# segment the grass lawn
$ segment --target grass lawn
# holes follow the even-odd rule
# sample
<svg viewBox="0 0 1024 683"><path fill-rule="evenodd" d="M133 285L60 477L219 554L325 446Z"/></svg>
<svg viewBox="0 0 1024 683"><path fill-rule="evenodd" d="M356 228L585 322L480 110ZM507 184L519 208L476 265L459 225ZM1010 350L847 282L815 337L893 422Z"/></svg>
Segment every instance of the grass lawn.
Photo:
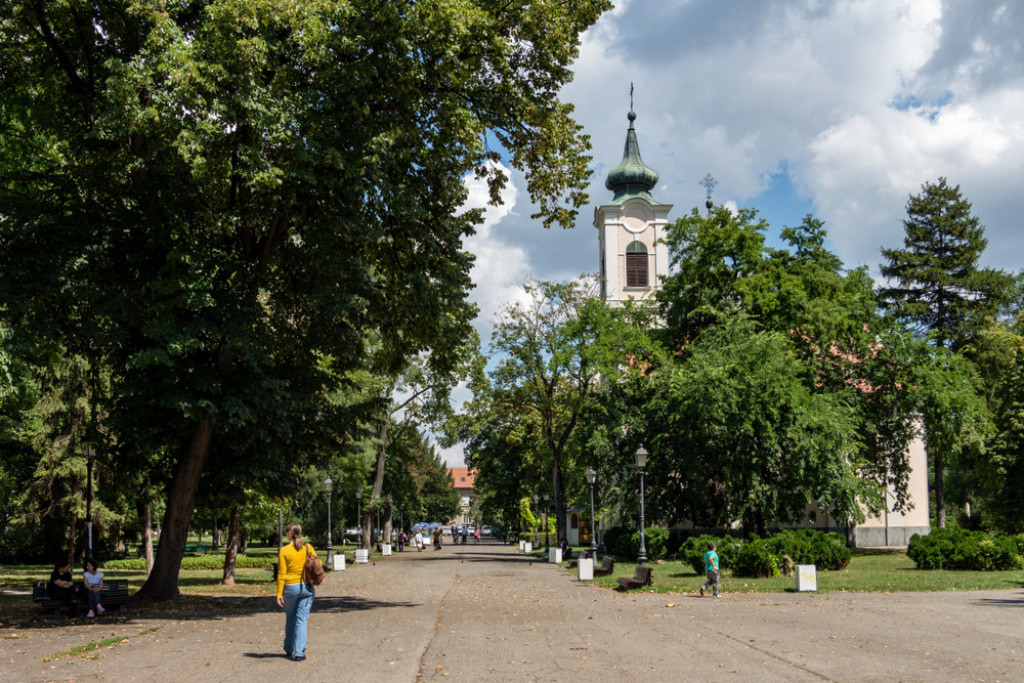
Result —
<svg viewBox="0 0 1024 683"><path fill-rule="evenodd" d="M994 571L918 570L910 559L902 552L882 551L855 551L849 567L838 571L818 571L817 576L818 592L852 591L860 592L935 591L962 591L1023 588L1024 584L1024 570ZM695 593L704 582L704 576L696 574L688 564L675 561L666 561L662 563L653 563L653 586L642 590L660 593ZM722 593L779 592L795 592L795 577L756 578L732 577L731 571L725 570L721 578ZM596 584L616 588L615 576L632 576L637 564L616 562L614 576L594 578Z"/></svg>

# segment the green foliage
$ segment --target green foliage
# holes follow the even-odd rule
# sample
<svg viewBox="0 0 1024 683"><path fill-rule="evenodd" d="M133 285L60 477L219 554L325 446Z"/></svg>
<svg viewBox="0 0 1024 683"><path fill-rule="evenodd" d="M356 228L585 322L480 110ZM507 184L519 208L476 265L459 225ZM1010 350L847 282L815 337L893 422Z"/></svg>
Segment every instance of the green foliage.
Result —
<svg viewBox="0 0 1024 683"><path fill-rule="evenodd" d="M957 526L933 529L927 536L915 534L908 545L907 553L919 569L955 569L988 571L1023 568L1024 564L1021 538L995 533L991 534L980 531L970 531Z"/></svg>
<svg viewBox="0 0 1024 683"><path fill-rule="evenodd" d="M187 556L183 558L181 568L187 570L216 570L224 568L225 559L223 554L206 554L197 556ZM269 567L277 561L277 557L271 554L251 555L237 554L236 559L236 568L258 568ZM129 559L113 560L104 563L104 568L138 571L146 569L144 558L133 558Z"/></svg>
<svg viewBox="0 0 1024 683"><path fill-rule="evenodd" d="M734 567L737 555L743 543L738 538L731 536L718 537L706 534L690 537L683 541L678 551L678 556L680 560L689 564L697 574L701 574L705 571L704 556L708 549L708 543L716 543L716 551L719 557L719 565L721 570L730 569Z"/></svg>
<svg viewBox="0 0 1024 683"><path fill-rule="evenodd" d="M775 553L768 539L754 539L742 545L736 554L733 569L734 576L757 578L764 577L774 577L780 575L779 563L781 558Z"/></svg>
<svg viewBox="0 0 1024 683"><path fill-rule="evenodd" d="M879 290L879 299L898 318L913 325L923 335L931 333L937 345L957 350L964 346L1010 298L1013 279L1001 270L978 268L978 262L988 243L978 217L971 214L971 203L961 196L959 186L949 186L945 178L939 178L938 183L925 183L920 194L909 197L906 209L904 249L882 249L886 262L881 265L881 274L895 284Z"/></svg>
<svg viewBox="0 0 1024 683"><path fill-rule="evenodd" d="M820 570L838 570L847 567L851 561L852 553L846 545L846 540L841 534L808 529L782 530L766 538L754 538L741 546L736 553L733 568L736 576L765 577L778 576L785 557L789 557L795 564L813 564Z"/></svg>
<svg viewBox="0 0 1024 683"><path fill-rule="evenodd" d="M648 559L653 560L663 559L667 553L667 544L669 537L669 530L665 527L646 527L644 537L646 554ZM635 549L635 555L639 554L640 535L639 531L635 531L630 538L631 548Z"/></svg>
<svg viewBox="0 0 1024 683"><path fill-rule="evenodd" d="M69 3L5 2L0 32L4 68L0 77L0 309L26 355L61 345L99 367L114 368L109 414L126 468L150 471L170 479L161 551L144 592L159 598L174 597L178 563L203 470L288 496L298 494L296 470L328 463L361 411L328 393L354 368L395 373L412 357L428 350L433 367L451 366L470 331L473 309L467 298L473 257L462 244L482 218L481 210L464 210L467 173L485 176L494 203L507 180L487 139L508 151L510 165L525 172L528 191L546 225L571 225L586 196L589 142L559 97L584 31L611 5L605 0L577 0L567 3L385 3L363 0L302 3L226 0L182 3ZM370 357L363 346L370 334L380 340ZM142 450L159 456L159 462L140 463Z"/></svg>
<svg viewBox="0 0 1024 683"><path fill-rule="evenodd" d="M809 529L779 531L766 539L768 546L779 560L785 556L789 556L795 564L814 564L820 570L837 570L845 568L850 562L852 554L843 535L833 532L825 532Z"/></svg>
<svg viewBox="0 0 1024 683"><path fill-rule="evenodd" d="M632 531L624 526L613 526L606 530L603 538L607 553L612 556L621 561L627 561L631 560L637 556L637 546L633 546Z"/></svg>

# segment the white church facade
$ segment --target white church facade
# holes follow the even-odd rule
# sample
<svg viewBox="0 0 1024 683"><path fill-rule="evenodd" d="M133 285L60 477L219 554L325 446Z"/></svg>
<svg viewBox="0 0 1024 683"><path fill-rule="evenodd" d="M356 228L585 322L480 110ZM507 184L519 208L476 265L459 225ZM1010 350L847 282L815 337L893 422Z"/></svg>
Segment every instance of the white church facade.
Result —
<svg viewBox="0 0 1024 683"><path fill-rule="evenodd" d="M642 162L634 122L637 115L631 110L628 115L629 125L622 162L608 173L605 186L613 195L610 203L595 207L594 225L598 232L600 293L603 301L612 306L620 306L627 300L652 300L669 272L669 257L667 247L662 240L672 206L658 201L651 195L658 182L658 173ZM927 534L930 530L928 496L927 459L922 439L915 439L910 445L907 456L911 470L908 491L911 509L901 513L891 511L894 492L887 492L888 510L867 518L863 524L855 525L818 513L814 523L809 521L795 526L822 528L846 534L854 547L903 547L914 533Z"/></svg>

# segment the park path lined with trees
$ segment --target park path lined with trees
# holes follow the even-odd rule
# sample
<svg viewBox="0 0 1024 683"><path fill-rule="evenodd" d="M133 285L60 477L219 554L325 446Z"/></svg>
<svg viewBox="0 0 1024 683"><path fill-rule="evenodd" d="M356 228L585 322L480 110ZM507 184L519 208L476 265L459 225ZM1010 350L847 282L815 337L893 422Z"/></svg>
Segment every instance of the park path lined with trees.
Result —
<svg viewBox="0 0 1024 683"><path fill-rule="evenodd" d="M1020 680L1024 675L1018 616L1024 600L1021 590L931 593L730 594L727 580L720 600L687 595L622 593L577 582L571 572L518 553L513 547L486 541L479 545L447 546L443 552L407 552L367 565L330 574L318 589L310 624L308 660L297 664L280 655L284 616L264 597L259 612L233 611L183 618L170 612L165 619L129 618L126 622L2 630L0 656L5 680L14 683L71 679L81 681L167 680L169 674L197 682L294 677L315 680L413 681L428 678L455 680L564 680L572 678L667 681L690 680ZM92 640L127 635L126 642L99 650L99 658L66 657L45 663L39 660ZM694 591L702 579L693 575Z"/></svg>

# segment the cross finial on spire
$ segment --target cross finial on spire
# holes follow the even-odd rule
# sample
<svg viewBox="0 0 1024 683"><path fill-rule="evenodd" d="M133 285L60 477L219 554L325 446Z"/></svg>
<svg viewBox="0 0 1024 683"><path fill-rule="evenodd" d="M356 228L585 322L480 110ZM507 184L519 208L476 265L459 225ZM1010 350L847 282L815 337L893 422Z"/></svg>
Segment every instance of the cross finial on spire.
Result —
<svg viewBox="0 0 1024 683"><path fill-rule="evenodd" d="M633 82L631 82L630 87L630 110L632 111L634 108L634 103L633 99L634 91L634 86Z"/></svg>
<svg viewBox="0 0 1024 683"><path fill-rule="evenodd" d="M705 188L707 193L706 196L706 206L709 216L713 207L712 194L714 188L719 182L708 172L703 179L698 183Z"/></svg>

